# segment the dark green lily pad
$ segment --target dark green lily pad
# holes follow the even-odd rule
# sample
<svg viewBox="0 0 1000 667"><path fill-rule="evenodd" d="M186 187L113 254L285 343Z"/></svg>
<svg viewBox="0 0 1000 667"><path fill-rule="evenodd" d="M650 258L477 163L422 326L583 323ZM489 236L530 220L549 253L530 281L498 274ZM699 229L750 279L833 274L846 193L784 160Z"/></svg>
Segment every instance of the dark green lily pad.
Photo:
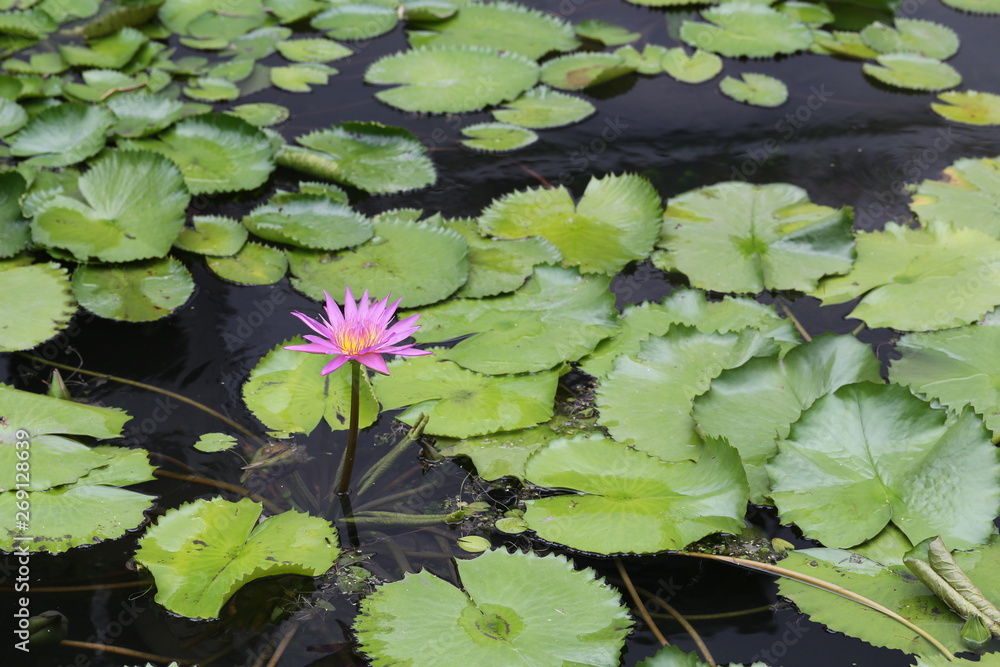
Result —
<svg viewBox="0 0 1000 667"><path fill-rule="evenodd" d="M114 320L134 322L152 321L165 317L184 304L194 291L194 283L188 271L180 262L171 258L119 265L83 265L77 268L73 275L72 285L74 294L81 305L99 316Z"/></svg>

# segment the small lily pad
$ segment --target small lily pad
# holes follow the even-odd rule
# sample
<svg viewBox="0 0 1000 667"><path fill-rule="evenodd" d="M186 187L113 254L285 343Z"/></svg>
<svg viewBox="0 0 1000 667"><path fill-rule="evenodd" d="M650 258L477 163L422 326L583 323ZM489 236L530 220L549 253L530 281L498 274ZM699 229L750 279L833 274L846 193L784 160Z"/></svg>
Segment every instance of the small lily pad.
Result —
<svg viewBox="0 0 1000 667"><path fill-rule="evenodd" d="M912 53L938 60L944 60L954 55L959 47L959 39L955 32L946 26L927 20L899 17L895 17L894 28L877 21L865 27L860 33L861 38L865 44L880 54L889 54Z"/></svg>
<svg viewBox="0 0 1000 667"><path fill-rule="evenodd" d="M570 90L578 90L603 83L625 75L635 70L619 56L611 53L590 52L592 53L576 53L555 58L546 62L542 68L540 76L542 82L554 88Z"/></svg>
<svg viewBox="0 0 1000 667"><path fill-rule="evenodd" d="M945 5L963 11L980 14L1000 14L1000 4L995 0L942 0Z"/></svg>
<svg viewBox="0 0 1000 667"><path fill-rule="evenodd" d="M506 123L485 122L469 125L462 129L463 135L469 138L461 140L462 144L470 148L488 152L501 152L515 150L534 143L538 139L538 135L531 130L519 126Z"/></svg>
<svg viewBox="0 0 1000 667"><path fill-rule="evenodd" d="M44 110L32 118L21 131L7 139L12 155L20 157L30 157L25 163L43 167L56 167L72 165L91 157L105 147L105 134L114 123L114 117L106 108L79 104L61 104Z"/></svg>
<svg viewBox="0 0 1000 667"><path fill-rule="evenodd" d="M724 77L720 82L720 90L729 97L737 101L757 106L768 107L776 107L785 103L788 98L788 90L786 85L778 79L763 74L746 72L742 74L740 79L729 76Z"/></svg>
<svg viewBox="0 0 1000 667"><path fill-rule="evenodd" d="M664 55L661 62L664 71L672 77L682 82L692 84L702 83L711 79L721 72L723 67L721 58L713 53L697 49L689 56L682 47L675 47L667 51Z"/></svg>
<svg viewBox="0 0 1000 667"><path fill-rule="evenodd" d="M149 39L135 28L126 27L111 35L97 39L91 41L87 47L68 44L58 46L59 51L65 61L72 66L117 69L123 68Z"/></svg>
<svg viewBox="0 0 1000 667"><path fill-rule="evenodd" d="M187 227L182 229L173 244L175 248L203 255L218 256L233 256L242 248L248 237L248 230L237 221L221 216L192 216L192 227Z"/></svg>
<svg viewBox="0 0 1000 667"><path fill-rule="evenodd" d="M238 284L251 285L271 285L282 279L288 270L288 262L283 252L276 248L251 242L247 242L233 257L206 257L206 264L215 274L224 279Z"/></svg>
<svg viewBox="0 0 1000 667"><path fill-rule="evenodd" d="M72 286L74 294L82 306L99 316L119 321L142 322L157 320L167 316L185 303L194 291L194 283L188 271L180 262L171 258L119 265L83 265L77 268L73 275Z"/></svg>
<svg viewBox="0 0 1000 667"><path fill-rule="evenodd" d="M298 62L305 62L324 63L347 57L353 53L352 49L344 46L333 40L318 38L310 39L297 39L281 42L276 45L277 50L287 59Z"/></svg>
<svg viewBox="0 0 1000 667"><path fill-rule="evenodd" d="M310 249L327 250L337 250L362 244L374 235L374 229L370 221L346 205L336 203L321 195L284 195L279 201L273 201L256 208L243 218L243 223L250 232L263 239Z"/></svg>
<svg viewBox="0 0 1000 667"><path fill-rule="evenodd" d="M662 61L668 50L663 46L652 44L646 44L640 52L630 45L620 47L613 52L624 60L626 66L641 74L650 75L656 75L663 71Z"/></svg>
<svg viewBox="0 0 1000 667"><path fill-rule="evenodd" d="M15 102L0 97L0 137L5 137L22 128L28 121L28 116L25 110Z"/></svg>
<svg viewBox="0 0 1000 667"><path fill-rule="evenodd" d="M949 120L974 125L1000 125L1000 95L984 92L969 90L971 91L946 92L938 96L943 103L932 103L931 108L938 114Z"/></svg>
<svg viewBox="0 0 1000 667"><path fill-rule="evenodd" d="M223 451L230 449L238 444L237 440L234 436L222 433L208 433L200 436L198 440L193 446L199 451L209 453Z"/></svg>
<svg viewBox="0 0 1000 667"><path fill-rule="evenodd" d="M547 129L576 123L595 113L596 109L591 103L581 98L556 91L546 86L538 86L512 101L505 103L503 107L492 112L497 121L534 129Z"/></svg>
<svg viewBox="0 0 1000 667"><path fill-rule="evenodd" d="M331 6L315 16L311 20L312 27L325 32L326 36L336 39L351 40L362 40L380 36L392 30L399 21L398 13L392 8L386 5L369 2L347 2Z"/></svg>
<svg viewBox="0 0 1000 667"><path fill-rule="evenodd" d="M234 83L226 79L214 77L199 77L183 88L184 95L196 100L208 102L216 102L236 99L240 94L239 87Z"/></svg>
<svg viewBox="0 0 1000 667"><path fill-rule="evenodd" d="M579 22L574 28L577 35L610 46L617 46L633 42L641 37L640 33L632 32L621 26L605 21L597 19L590 19Z"/></svg>
<svg viewBox="0 0 1000 667"><path fill-rule="evenodd" d="M303 93L311 92L311 85L327 85L330 76L338 73L337 69L318 63L304 63L295 65L270 68L270 80L273 85L288 92Z"/></svg>
<svg viewBox="0 0 1000 667"><path fill-rule="evenodd" d="M184 115L185 106L182 102L160 95L151 94L147 92L133 92L126 94L115 95L108 99L106 104L117 119L112 131L119 136L129 138L137 138L157 133L181 119Z"/></svg>
<svg viewBox="0 0 1000 667"><path fill-rule="evenodd" d="M680 38L689 45L703 50L710 51L729 57L771 57L781 53L792 53L806 49L812 44L813 36L809 27L793 18L766 5L736 1L701 11L701 16L711 23L684 21L680 29Z"/></svg>
<svg viewBox="0 0 1000 667"><path fill-rule="evenodd" d="M886 84L906 89L926 91L939 91L955 87L961 83L961 75L950 65L928 57L909 53L879 55L875 61L879 64L865 63L862 68L866 74Z"/></svg>

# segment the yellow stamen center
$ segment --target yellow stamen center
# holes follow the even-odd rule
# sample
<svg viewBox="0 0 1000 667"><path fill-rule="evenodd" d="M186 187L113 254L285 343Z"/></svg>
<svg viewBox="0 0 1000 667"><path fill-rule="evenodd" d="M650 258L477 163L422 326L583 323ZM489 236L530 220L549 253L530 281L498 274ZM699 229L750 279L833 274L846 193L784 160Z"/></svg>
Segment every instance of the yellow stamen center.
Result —
<svg viewBox="0 0 1000 667"><path fill-rule="evenodd" d="M379 339L379 333L378 328L359 323L345 326L337 331L335 336L334 341L341 349L345 355L354 355L361 354L378 343Z"/></svg>

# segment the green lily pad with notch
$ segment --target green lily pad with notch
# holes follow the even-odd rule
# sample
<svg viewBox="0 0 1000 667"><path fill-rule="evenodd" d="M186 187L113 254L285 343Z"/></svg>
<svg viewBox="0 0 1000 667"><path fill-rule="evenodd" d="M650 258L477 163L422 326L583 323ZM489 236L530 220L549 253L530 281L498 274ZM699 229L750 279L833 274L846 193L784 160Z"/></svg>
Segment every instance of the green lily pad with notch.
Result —
<svg viewBox="0 0 1000 667"><path fill-rule="evenodd" d="M181 230L174 242L173 246L178 249L203 255L225 257L234 255L242 248L248 237L248 231L240 222L223 216L203 216L192 216L192 227L186 227Z"/></svg>
<svg viewBox="0 0 1000 667"><path fill-rule="evenodd" d="M40 167L60 167L78 163L96 154L105 147L105 134L114 124L114 116L106 108L73 103L57 105L44 110L29 120L26 126L17 133L6 139L13 156L30 158L24 163Z"/></svg>
<svg viewBox="0 0 1000 667"><path fill-rule="evenodd" d="M101 317L118 321L139 322L153 321L167 316L186 303L194 290L194 284L189 271L174 257L119 265L81 265L74 271L72 283L73 291L81 306Z"/></svg>
<svg viewBox="0 0 1000 667"><path fill-rule="evenodd" d="M634 67L628 65L622 57L612 53L589 52L565 55L547 61L541 69L540 78L541 82L554 88L569 90L579 90L604 83L628 74L634 71Z"/></svg>
<svg viewBox="0 0 1000 667"><path fill-rule="evenodd" d="M494 122L484 122L465 126L462 130L463 135L469 137L460 142L467 147L487 152L502 152L516 150L532 144L538 140L538 135L531 130L513 124Z"/></svg>
<svg viewBox="0 0 1000 667"><path fill-rule="evenodd" d="M281 42L276 45L278 52L287 59L297 62L310 63L322 63L329 62L344 58L353 54L353 50L340 44L334 40L319 38L311 38L307 39L294 39Z"/></svg>
<svg viewBox="0 0 1000 667"><path fill-rule="evenodd" d="M630 173L596 179L592 178L578 204L574 206L570 193L565 187L531 189L513 192L493 201L479 218L480 232L499 238L510 239L540 236L554 244L562 254L564 266L578 266L581 272L615 274L631 261L644 258L650 254L661 225L661 202L659 194L645 178Z"/></svg>
<svg viewBox="0 0 1000 667"><path fill-rule="evenodd" d="M292 510L258 521L263 506L247 498L235 503L221 498L200 499L167 511L139 541L134 559L152 574L157 588L155 600L172 612L192 618L216 618L227 600L246 583L267 576L293 574L315 577L323 574L332 567L340 552L335 529L325 520Z"/></svg>
<svg viewBox="0 0 1000 667"><path fill-rule="evenodd" d="M462 235L469 247L469 276L467 282L454 294L454 298L479 298L512 292L520 288L532 274L536 265L543 264L558 264L562 256L551 243L539 237L511 240L498 240L480 236L475 220L454 220L444 223L446 227Z"/></svg>
<svg viewBox="0 0 1000 667"><path fill-rule="evenodd" d="M218 63L211 67L203 78L218 79L222 79L233 84L246 80L252 73L256 63L252 60L246 60L238 58L233 58L228 61Z"/></svg>
<svg viewBox="0 0 1000 667"><path fill-rule="evenodd" d="M772 485L771 494L783 522L796 523L805 535L832 547L850 547L874 537L891 521L914 543L939 535L951 546L966 549L982 543L994 532L993 519L1000 511L1000 456L981 420L968 408L955 418L915 397L907 388L891 385L860 383L846 386L813 402L778 445L778 454L765 466Z"/></svg>
<svg viewBox="0 0 1000 667"><path fill-rule="evenodd" d="M160 22L172 31L183 36L201 39L211 38L228 43L232 40L262 26L268 20L261 0L168 0L159 8L158 15Z"/></svg>
<svg viewBox="0 0 1000 667"><path fill-rule="evenodd" d="M346 122L300 136L295 140L305 148L285 146L278 153L277 158L279 165L353 186L370 193L392 193L425 187L436 182L436 172L424 146L413 134L403 128L384 125L372 122Z"/></svg>
<svg viewBox="0 0 1000 667"><path fill-rule="evenodd" d="M83 404L19 390L0 383L0 416L5 417L0 422L0 444L10 447L23 438L18 436L18 430L28 431L32 438L43 435L58 434L85 436L104 439L120 436L124 424L132 417L122 409ZM3 475L12 474L15 470L12 465L4 469ZM9 484L3 483L3 488L9 488Z"/></svg>
<svg viewBox="0 0 1000 667"><path fill-rule="evenodd" d="M366 40L386 34L395 28L399 20L399 16L396 10L388 5L371 2L348 2L334 5L312 17L310 22L313 28L324 31L326 36L334 39L351 40Z"/></svg>
<svg viewBox="0 0 1000 667"><path fill-rule="evenodd" d="M72 66L111 69L119 69L125 66L148 40L146 36L134 28L126 27L113 34L90 41L87 47L69 44L56 46L65 62Z"/></svg>
<svg viewBox="0 0 1000 667"><path fill-rule="evenodd" d="M953 67L937 60L916 54L902 53L879 55L875 61L879 64L866 63L861 67L866 74L888 85L911 90L930 91L940 91L955 87L961 83L962 77Z"/></svg>
<svg viewBox="0 0 1000 667"><path fill-rule="evenodd" d="M652 75L658 74L663 71L662 60L669 50L665 47L653 44L646 44L641 52L631 45L623 46L615 50L615 54L622 58L626 66L641 74Z"/></svg>
<svg viewBox="0 0 1000 667"><path fill-rule="evenodd" d="M640 33L632 32L622 26L598 19L590 19L579 22L574 28L577 36L599 42L608 46L617 46L632 43L641 37Z"/></svg>
<svg viewBox="0 0 1000 667"><path fill-rule="evenodd" d="M737 101L761 107L776 107L785 103L788 98L788 90L786 85L778 79L760 73L744 72L739 79L729 76L724 77L720 82L720 89L723 94Z"/></svg>
<svg viewBox="0 0 1000 667"><path fill-rule="evenodd" d="M142 149L160 153L177 164L191 193L197 194L251 190L264 184L275 167L270 144L266 136L258 129L238 118L222 114L207 113L183 120L155 138L121 141L120 147L130 150Z"/></svg>
<svg viewBox="0 0 1000 667"><path fill-rule="evenodd" d="M608 667L619 664L621 648L632 623L617 591L598 578L592 569L577 570L571 560L561 555L546 556L495 549L469 560L457 559L455 563L464 591L426 571L405 574L402 580L381 585L362 601L362 612L353 623L361 650L375 667L413 663L450 667L469 665L522 665L526 667L549 667L553 665Z"/></svg>
<svg viewBox="0 0 1000 667"><path fill-rule="evenodd" d="M21 129L28 121L28 115L24 109L15 102L4 98L0 98L0 137L5 137Z"/></svg>
<svg viewBox="0 0 1000 667"><path fill-rule="evenodd" d="M705 334L715 333L724 334L750 328L758 330L767 337L775 340L782 355L800 342L791 321L782 318L770 307L748 298L726 296L722 301L708 301L703 291L683 289L673 292L660 303L645 303L626 306L619 320L620 330L612 337L601 341L592 353L580 361L581 370L597 378L603 378L612 370L615 359L622 356L636 356L642 342L652 336L664 336L674 324L692 327Z"/></svg>
<svg viewBox="0 0 1000 667"><path fill-rule="evenodd" d="M819 27L835 21L835 14L824 4L820 3L801 2L793 0L789 0L782 3L778 8L781 12L792 17L794 19L811 27Z"/></svg>
<svg viewBox="0 0 1000 667"><path fill-rule="evenodd" d="M945 104L932 103L931 107L934 112L948 120L973 125L1000 125L1000 95L984 92L970 90L968 91L955 91L942 93L938 98Z"/></svg>
<svg viewBox="0 0 1000 667"><path fill-rule="evenodd" d="M147 92L133 92L126 94L114 95L105 102L117 120L112 131L119 136L129 138L137 138L160 132L184 117L185 105L181 102L162 95L151 94Z"/></svg>
<svg viewBox="0 0 1000 667"><path fill-rule="evenodd" d="M254 209L242 219L243 225L253 234L266 240L293 245L297 247L322 250L338 250L359 245L372 238L375 229L369 220L346 205L335 203L323 195L289 194Z"/></svg>
<svg viewBox="0 0 1000 667"><path fill-rule="evenodd" d="M284 277L289 267L288 260L280 249L252 242L246 242L233 257L206 257L206 263L210 270L221 278L242 285L268 285L276 283Z"/></svg>
<svg viewBox="0 0 1000 667"><path fill-rule="evenodd" d="M941 0L944 4L955 9L972 13L981 14L1000 14L1000 4L995 0Z"/></svg>
<svg viewBox="0 0 1000 667"><path fill-rule="evenodd" d="M320 375L323 368L332 360L333 356L283 349L289 345L303 344L307 341L299 338L281 343L265 355L251 372L242 389L243 400L252 413L269 429L272 436L284 438L293 433L312 433L322 419L334 430L346 430L349 425L351 386L351 369L349 363L328 375ZM362 379L359 403L359 427L364 428L374 423L379 414L379 407L366 374Z"/></svg>
<svg viewBox="0 0 1000 667"><path fill-rule="evenodd" d="M303 63L289 66L272 67L270 71L270 80L273 85L285 91L299 93L307 93L312 91L311 85L328 85L329 77L338 73L337 69L318 63Z"/></svg>
<svg viewBox="0 0 1000 667"><path fill-rule="evenodd" d="M722 440L706 440L700 461L665 462L648 454L627 448L600 435L553 440L529 458L525 466L526 477L535 486L568 492L558 495L526 500L524 519L540 539L582 551L601 554L648 553L680 549L701 538L717 532L739 533L743 528L747 497L746 479L737 452Z"/></svg>
<svg viewBox="0 0 1000 667"><path fill-rule="evenodd" d="M234 83L223 78L205 77L199 77L183 88L183 94L192 99L207 102L216 102L232 100L240 96L239 87Z"/></svg>
<svg viewBox="0 0 1000 667"><path fill-rule="evenodd" d="M860 36L865 44L880 54L892 54L911 53L937 60L946 60L955 54L959 47L959 39L955 31L944 25L926 20L901 17L895 17L894 22L895 26L889 26L877 21L868 25L860 32Z"/></svg>
<svg viewBox="0 0 1000 667"><path fill-rule="evenodd" d="M421 328L413 335L418 342L432 342L468 336L451 348L440 352L440 356L476 372L496 374L541 371L555 367L565 361L574 361L592 351L598 342L616 333L618 329L614 308L614 298L609 289L609 279L603 276L582 276L575 270L544 266L538 266L529 282L517 292L488 299L455 299L421 310Z"/></svg>
<svg viewBox="0 0 1000 667"><path fill-rule="evenodd" d="M994 278L1000 271L1000 241L976 229L952 227L946 223L932 220L921 230L890 222L880 232L862 232L857 235L857 261L848 275L828 278L812 293L826 305L841 303L862 297L849 316L861 319L871 327L888 327L903 331L924 331L944 329L964 325L976 320L1000 304L1000 282Z"/></svg>
<svg viewBox="0 0 1000 667"><path fill-rule="evenodd" d="M482 47L506 53L518 54L535 61L551 51L572 51L580 45L571 25L555 15L501 0L489 3L467 3L454 16L441 20L414 22L407 34L410 46L416 48L430 46L455 46Z"/></svg>
<svg viewBox="0 0 1000 667"><path fill-rule="evenodd" d="M809 48L813 41L812 33L809 27L790 16L765 5L746 2L728 2L719 6L702 10L701 15L708 23L685 21L680 26L680 40L693 47L731 57L769 58L779 54L789 54Z"/></svg>
<svg viewBox="0 0 1000 667"><path fill-rule="evenodd" d="M694 399L694 419L708 436L724 438L739 450L750 485L752 502L761 503L766 500L770 485L763 466L777 452L776 439L787 435L790 425L798 421L803 411L821 397L851 383L881 381L880 364L870 347L849 336L824 335L790 350L782 360L775 358L752 359L740 368L725 371L713 380L709 391Z"/></svg>
<svg viewBox="0 0 1000 667"><path fill-rule="evenodd" d="M600 413L599 421L616 441L667 461L697 460L701 454L703 440L691 415L695 397L708 390L710 382L725 370L738 367L755 357L776 355L779 350L776 342L755 329L724 333L704 333L686 326L674 325L664 335L651 337L640 343L636 356L620 356L597 390L596 405Z"/></svg>
<svg viewBox="0 0 1000 667"><path fill-rule="evenodd" d="M0 352L7 352L30 349L50 339L67 326L76 311L76 305L71 293L67 271L55 263L41 263L0 270Z"/></svg>
<svg viewBox="0 0 1000 667"><path fill-rule="evenodd" d="M597 111L591 103L581 98L556 91L546 86L539 86L526 92L515 100L505 103L503 107L492 112L494 118L498 121L532 129L545 129L564 126L580 122Z"/></svg>
<svg viewBox="0 0 1000 667"><path fill-rule="evenodd" d="M908 387L917 394L937 401L957 413L969 405L982 417L985 424L994 434L1000 433L1000 361L994 351L1000 348L1000 322L996 313L991 313L984 322L964 327L923 334L907 334L900 339L895 348L903 357L891 361L890 374L891 381Z"/></svg>
<svg viewBox="0 0 1000 667"><path fill-rule="evenodd" d="M123 28L140 26L156 16L159 7L163 4L163 0L116 0L108 3L103 3L98 14L87 21L76 29L80 34L86 38L102 37L116 32Z"/></svg>
<svg viewBox="0 0 1000 667"><path fill-rule="evenodd" d="M237 116L255 127L267 127L283 123L290 118L291 112L287 107L270 103L250 103L237 106L227 110L226 114Z"/></svg>
<svg viewBox="0 0 1000 667"><path fill-rule="evenodd" d="M665 53L661 61L661 66L666 73L675 79L684 83L695 84L704 82L713 78L722 71L722 60L716 54L699 49L688 55L682 47L674 47Z"/></svg>
<svg viewBox="0 0 1000 667"><path fill-rule="evenodd" d="M940 180L925 180L919 184L911 185L912 199L909 209L923 222L934 220L949 223L955 227L969 227L978 229L994 237L1000 237L1000 161L996 158L960 158L944 170Z"/></svg>
<svg viewBox="0 0 1000 667"><path fill-rule="evenodd" d="M726 182L693 190L669 200L663 219L663 232L656 246L667 250L665 262L686 274L693 286L718 292L756 293L766 289L813 290L824 275L845 273L851 268L854 252L850 209L836 209L811 203L805 190L789 184L754 185L742 182ZM664 258L653 260L659 266Z"/></svg>
<svg viewBox="0 0 1000 667"><path fill-rule="evenodd" d="M237 439L232 435L221 433L208 433L200 436L193 446L196 450L209 453L229 450L238 444Z"/></svg>
<svg viewBox="0 0 1000 667"><path fill-rule="evenodd" d="M389 375L375 377L374 393L386 410L409 406L396 419L413 426L423 413L429 418L424 432L430 435L464 438L496 432L522 429L547 421L552 417L559 374L557 370L534 374L491 376L473 372L440 357L445 348L433 348L432 355L398 359L388 363Z"/></svg>
<svg viewBox="0 0 1000 667"><path fill-rule="evenodd" d="M375 93L376 98L389 105L407 111L434 113L453 113L474 111L514 99L538 83L539 67L534 61L516 54L501 55L497 51L480 47L464 46L435 46L415 49L386 56L373 63L365 72L364 79L366 83L399 86L388 90L381 90Z"/></svg>
<svg viewBox="0 0 1000 667"><path fill-rule="evenodd" d="M21 201L26 192L27 188L25 179L17 172L0 173L0 259L12 257L16 255L26 248L31 239L29 221L22 212Z"/></svg>
<svg viewBox="0 0 1000 667"><path fill-rule="evenodd" d="M80 260L96 258L110 263L165 256L184 223L186 208L190 200L180 172L170 161L158 155L144 151L116 151L94 164L78 181L79 198L60 193L47 201L37 213L32 223L32 234L35 241L45 246L64 249Z"/></svg>
<svg viewBox="0 0 1000 667"><path fill-rule="evenodd" d="M375 237L357 248L336 253L293 249L286 250L295 289L317 300L322 300L324 290L332 294L340 294L349 286L363 285L372 294L393 294L402 299L403 307L418 307L445 299L462 286L468 278L468 248L462 236L453 231L423 222L419 223L382 217L374 219Z"/></svg>

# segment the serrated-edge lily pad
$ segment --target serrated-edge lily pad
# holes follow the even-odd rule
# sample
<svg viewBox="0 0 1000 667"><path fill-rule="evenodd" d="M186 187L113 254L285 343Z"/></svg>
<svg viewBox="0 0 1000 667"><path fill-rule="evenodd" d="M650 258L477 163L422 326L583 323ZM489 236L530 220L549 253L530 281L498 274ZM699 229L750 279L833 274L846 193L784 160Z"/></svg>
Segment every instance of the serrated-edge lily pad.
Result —
<svg viewBox="0 0 1000 667"><path fill-rule="evenodd" d="M1000 160L993 158L960 158L944 170L941 180L926 180L910 187L912 193L911 211L923 222L934 220L950 223L955 227L972 227L995 237L1000 237Z"/></svg>
<svg viewBox="0 0 1000 667"><path fill-rule="evenodd" d="M248 230L236 220L220 216L192 216L192 227L186 227L181 230L174 242L173 246L178 249L203 255L218 256L233 256L242 248L248 237Z"/></svg>
<svg viewBox="0 0 1000 667"><path fill-rule="evenodd" d="M616 665L631 622L617 592L588 569L577 571L569 559L561 555L542 556L499 549L486 552L474 559L455 562L464 591L426 571L406 574L402 580L382 585L362 602L362 611L354 626L361 649L375 667L386 667L410 661L447 667L464 664L545 666L560 665ZM576 610L571 616L566 614L567 607Z"/></svg>
<svg viewBox="0 0 1000 667"><path fill-rule="evenodd" d="M539 86L528 91L513 101L505 103L502 108L492 111L493 115L498 121L532 129L547 129L576 123L595 113L596 109L590 102L581 98L556 91L546 86Z"/></svg>
<svg viewBox="0 0 1000 667"><path fill-rule="evenodd" d="M746 72L742 74L740 79L729 76L724 77L720 82L720 90L727 96L737 101L753 105L765 107L776 107L785 103L788 98L788 90L786 85L778 79L759 73Z"/></svg>
<svg viewBox="0 0 1000 667"><path fill-rule="evenodd" d="M946 104L931 103L932 110L947 119L957 122L973 125L1000 125L1000 95L978 91L971 90L941 93L938 98Z"/></svg>
<svg viewBox="0 0 1000 667"><path fill-rule="evenodd" d="M262 506L246 498L236 503L220 498L210 500L200 499L168 511L146 533L140 541L134 558L152 574L157 586L156 601L175 613L194 618L215 618L226 601L241 587L254 579L281 574L294 574L316 577L328 571L340 553L336 533L328 521L292 510L267 518L258 524Z"/></svg>
<svg viewBox="0 0 1000 667"><path fill-rule="evenodd" d="M0 259L11 257L15 256L27 247L31 239L29 221L22 210L21 201L27 190L25 178L16 172L7 172L0 174Z"/></svg>
<svg viewBox="0 0 1000 667"><path fill-rule="evenodd" d="M1000 14L1000 5L994 0L941 0L945 5L963 11L980 14Z"/></svg>
<svg viewBox="0 0 1000 667"><path fill-rule="evenodd" d="M0 271L0 352L6 352L29 349L46 341L66 327L76 310L66 270L53 262L19 267Z"/></svg>
<svg viewBox="0 0 1000 667"><path fill-rule="evenodd" d="M15 102L4 98L0 98L0 137L5 137L22 128L28 121L28 116L24 108L19 105Z"/></svg>
<svg viewBox="0 0 1000 667"><path fill-rule="evenodd" d="M124 67L149 39L135 28L125 27L113 34L93 40L85 47L70 44L58 45L59 51L65 61L72 66L117 69Z"/></svg>
<svg viewBox="0 0 1000 667"><path fill-rule="evenodd" d="M241 220L251 233L266 240L288 244L303 248L323 250L337 250L362 244L374 235L374 228L369 220L346 205L335 203L324 195L286 195L279 201L273 201L255 208Z"/></svg>
<svg viewBox="0 0 1000 667"><path fill-rule="evenodd" d="M621 26L599 19L590 19L579 22L574 28L577 35L610 46L616 46L631 43L642 37L640 33L632 32Z"/></svg>
<svg viewBox="0 0 1000 667"><path fill-rule="evenodd" d="M106 108L73 103L58 105L44 110L29 121L26 126L8 140L12 156L29 157L26 163L42 167L56 167L72 165L96 154L105 146L105 133L114 123L114 116Z"/></svg>
<svg viewBox="0 0 1000 667"><path fill-rule="evenodd" d="M538 135L532 130L508 123L486 122L466 126L461 130L467 138L460 142L470 148L488 152L501 152L515 150L529 145L537 141Z"/></svg>
<svg viewBox="0 0 1000 667"><path fill-rule="evenodd" d="M722 71L723 64L721 58L713 53L699 49L688 55L682 47L675 47L666 52L661 61L661 66L666 73L678 81L690 84L702 83L713 78Z"/></svg>
<svg viewBox="0 0 1000 667"><path fill-rule="evenodd" d="M194 291L194 282L186 268L174 257L119 265L82 265L74 271L72 283L74 295L84 308L102 317L119 321L142 322L157 320L167 316L185 303Z"/></svg>
<svg viewBox="0 0 1000 667"><path fill-rule="evenodd" d="M631 73L634 69L620 56L610 53L590 52L592 53L576 53L558 57L548 61L543 65L540 75L541 82L554 88L569 90L578 90L597 85Z"/></svg>
<svg viewBox="0 0 1000 667"><path fill-rule="evenodd" d="M233 257L206 257L206 263L213 273L228 281L245 285L268 285L276 283L283 278L288 270L288 260L280 249L252 242L246 242Z"/></svg>
<svg viewBox="0 0 1000 667"><path fill-rule="evenodd" d="M771 57L781 53L792 53L806 49L812 44L813 36L808 26L766 5L746 2L730 2L701 11L701 16L711 23L683 22L680 29L680 39L691 46L730 57Z"/></svg>
<svg viewBox="0 0 1000 667"><path fill-rule="evenodd" d="M237 116L255 127L268 127L282 123L289 119L291 112L287 107L270 103L249 103L234 107L226 111L227 114Z"/></svg>
<svg viewBox="0 0 1000 667"><path fill-rule="evenodd" d="M159 132L182 118L184 114L184 103L161 95L151 94L147 92L131 92L133 93L115 95L107 100L107 105L117 119L113 130L119 137L136 138Z"/></svg>
<svg viewBox="0 0 1000 667"><path fill-rule="evenodd" d="M961 83L961 75L950 65L928 57L909 53L879 55L876 60L878 64L866 63L862 66L864 72L885 84L913 90L932 91L939 91L955 87Z"/></svg>
<svg viewBox="0 0 1000 667"><path fill-rule="evenodd" d="M5 420L0 421L0 444L11 446L24 438L18 435L18 431L23 429L33 437L49 434L60 434L89 436L97 438L112 438L120 435L123 425L131 418L125 411L115 408L89 405L31 393L0 384L0 415L5 415ZM16 419L9 419L6 415L16 415ZM14 472L14 467L9 467L10 474Z"/></svg>
<svg viewBox="0 0 1000 667"><path fill-rule="evenodd" d="M613 52L623 59L626 65L640 74L655 75L663 71L662 60L669 50L665 47L653 44L646 44L641 52L631 45L622 46Z"/></svg>
<svg viewBox="0 0 1000 667"><path fill-rule="evenodd" d="M184 95L193 99L206 102L217 102L235 99L240 95L239 87L234 83L224 78L212 77L200 77L191 81L191 85L185 86L183 90Z"/></svg>
<svg viewBox="0 0 1000 667"><path fill-rule="evenodd" d="M538 83L539 69L535 62L517 54L502 55L496 51L480 47L460 46L425 47L386 56L372 64L365 72L365 82L385 85L402 84L397 87L377 92L376 97L387 104L408 111L432 113L454 113L472 111L511 100Z"/></svg>
<svg viewBox="0 0 1000 667"><path fill-rule="evenodd" d="M877 21L867 26L860 32L860 36L865 44L880 54L914 53L937 60L945 60L957 53L959 46L959 38L951 28L928 20L900 17L895 17L893 27Z"/></svg>
<svg viewBox="0 0 1000 667"><path fill-rule="evenodd" d="M399 14L391 7L373 2L352 2L348 1L330 7L310 19L312 27L324 31L327 36L335 39L352 40L362 40L374 38L389 32L396 26L399 20Z"/></svg>

